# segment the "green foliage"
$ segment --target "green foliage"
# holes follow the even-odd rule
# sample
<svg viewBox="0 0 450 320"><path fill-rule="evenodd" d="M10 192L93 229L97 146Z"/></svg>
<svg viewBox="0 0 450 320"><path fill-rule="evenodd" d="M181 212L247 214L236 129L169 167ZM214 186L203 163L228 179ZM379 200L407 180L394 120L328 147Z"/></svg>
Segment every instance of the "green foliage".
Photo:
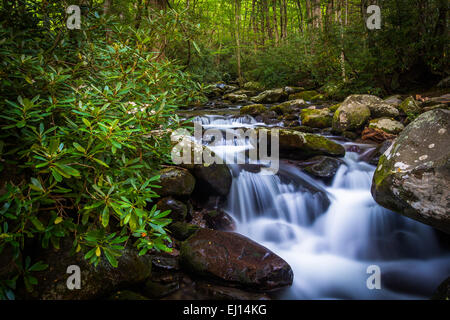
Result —
<svg viewBox="0 0 450 320"><path fill-rule="evenodd" d="M0 27L0 75L0 95L4 98L0 102L0 176L7 182L0 194L0 252L12 249L11 262L16 266L0 284L0 298L14 299L13 291L19 278L23 280L28 291L37 283L31 272L40 271L46 266L39 262L32 264L27 254L30 244L59 249L61 238L72 237L74 251L84 253L86 259L96 266L103 257L114 267L126 242L131 242L144 254L150 250L170 251L171 240L166 231L169 211L160 212L152 202L157 196L159 164L170 162L170 132L178 127L180 122L174 111L181 105L186 105L201 97L200 85L194 82L172 62L156 55L151 49L157 45L144 27L138 30L109 21L93 13L84 19L84 32L68 32L62 27L54 32L41 28L34 29L35 37L30 37L27 32L6 26ZM106 24L111 31L105 40Z"/></svg>

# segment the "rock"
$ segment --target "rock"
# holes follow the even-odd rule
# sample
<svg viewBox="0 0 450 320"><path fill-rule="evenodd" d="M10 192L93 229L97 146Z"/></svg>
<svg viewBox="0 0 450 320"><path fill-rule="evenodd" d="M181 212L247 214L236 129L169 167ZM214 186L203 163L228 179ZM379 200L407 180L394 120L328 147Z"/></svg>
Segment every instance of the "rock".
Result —
<svg viewBox="0 0 450 320"><path fill-rule="evenodd" d="M341 106L341 103L337 104L336 104L329 107L330 112L331 112L335 113L337 109Z"/></svg>
<svg viewBox="0 0 450 320"><path fill-rule="evenodd" d="M438 88L449 88L450 86L450 76L448 77L447 77L441 80L437 85Z"/></svg>
<svg viewBox="0 0 450 320"><path fill-rule="evenodd" d="M187 213L187 208L186 204L171 197L165 197L157 202L157 208L162 212L169 210L171 211L170 215L168 217L173 220L176 221L183 221L186 219Z"/></svg>
<svg viewBox="0 0 450 320"><path fill-rule="evenodd" d="M287 159L302 160L310 158L314 156L321 155L335 156L339 157L345 155L345 151L344 147L320 135L305 133L297 131L285 129L281 129L279 132L279 144L280 156ZM271 130L262 128L258 130L260 135L262 131L266 131L269 143L271 140Z"/></svg>
<svg viewBox="0 0 450 320"><path fill-rule="evenodd" d="M450 107L448 105L444 104L437 104L432 106L426 107L424 107L423 110L425 112L437 109L443 109L450 110Z"/></svg>
<svg viewBox="0 0 450 320"><path fill-rule="evenodd" d="M380 158L389 148L392 144L394 140L386 140L383 142L378 144L378 146L371 153L367 154L367 158L365 159L361 159L359 160L366 161L370 164L377 166Z"/></svg>
<svg viewBox="0 0 450 320"><path fill-rule="evenodd" d="M194 170L194 174L197 179L197 189L201 191L202 194L207 194L212 195L217 194L222 196L226 196L231 188L232 178L229 168L224 164L214 164L208 165L195 165Z"/></svg>
<svg viewBox="0 0 450 320"><path fill-rule="evenodd" d="M72 240L67 238L62 241L61 248L57 251L48 249L39 254L39 259L50 266L46 270L32 273L37 278L38 283L30 298L36 298L42 300L89 300L103 297L108 295L120 288L133 285L142 282L151 275L151 257L148 255L139 256L137 249L130 247L126 247L122 256L118 258L118 267L114 268L108 263L104 257L96 267L85 260L83 253L75 253L72 257L70 253L72 246ZM66 282L68 277L67 268L71 265L76 265L80 267L82 281L80 290L68 290Z"/></svg>
<svg viewBox="0 0 450 320"><path fill-rule="evenodd" d="M248 96L245 94L230 93L223 96L223 100L225 100L229 101L233 103L240 102L244 102L248 100Z"/></svg>
<svg viewBox="0 0 450 320"><path fill-rule="evenodd" d="M348 97L335 112L332 125L334 130L338 132L349 131L354 131L362 128L369 119L371 115L370 108L366 105L365 101L361 101L359 94Z"/></svg>
<svg viewBox="0 0 450 320"><path fill-rule="evenodd" d="M304 169L306 172L314 176L321 178L329 179L334 177L338 170L340 166L344 163L342 160L330 157L322 156L318 156L308 160L305 164L308 165Z"/></svg>
<svg viewBox="0 0 450 320"><path fill-rule="evenodd" d="M169 273L164 271L162 272L155 272L149 280L148 278L142 289L143 293L150 298L155 299L160 299L171 294L176 291L180 288L180 283L182 275L179 273Z"/></svg>
<svg viewBox="0 0 450 320"><path fill-rule="evenodd" d="M397 108L402 102L404 100L402 100L400 95L393 95L383 100L384 102L385 103Z"/></svg>
<svg viewBox="0 0 450 320"><path fill-rule="evenodd" d="M324 101L326 98L327 97L323 94L318 94L314 96L310 99L310 101L315 102L320 101Z"/></svg>
<svg viewBox="0 0 450 320"><path fill-rule="evenodd" d="M257 95L257 92L255 91L243 89L239 89L241 90L238 90L234 92L233 93L237 95L246 95L248 97L252 97Z"/></svg>
<svg viewBox="0 0 450 320"><path fill-rule="evenodd" d="M284 92L288 95L297 93L306 90L302 87L295 87L287 86L284 88Z"/></svg>
<svg viewBox="0 0 450 320"><path fill-rule="evenodd" d="M160 170L160 184L162 188L158 190L159 195L163 196L189 196L193 191L196 183L195 179L189 171L185 169L178 167L168 167Z"/></svg>
<svg viewBox="0 0 450 320"><path fill-rule="evenodd" d="M242 107L240 110L240 114L243 115L248 115L255 116L260 115L266 112L267 110L265 106L261 104L253 104L255 105L250 105Z"/></svg>
<svg viewBox="0 0 450 320"><path fill-rule="evenodd" d="M404 215L430 225L445 232L450 233L450 175L450 145L448 141L448 134L450 130L450 111L438 109L423 114L405 128L392 145L380 159L372 182L372 194L374 198L380 205Z"/></svg>
<svg viewBox="0 0 450 320"><path fill-rule="evenodd" d="M332 126L333 116L329 109L325 108L326 109L305 109L301 110L300 116L302 125L303 125L315 128L326 128Z"/></svg>
<svg viewBox="0 0 450 320"><path fill-rule="evenodd" d="M232 285L237 285L247 288L251 288L260 291L268 291L285 287L291 285L293 280L293 273L291 267L281 258L266 248L247 238L237 233L218 231L207 229L200 229L197 233L182 243L180 253L181 261L182 265L190 271L198 275L224 281Z"/></svg>
<svg viewBox="0 0 450 320"><path fill-rule="evenodd" d="M407 116L410 121L414 120L421 112L422 111L416 100L411 96L406 99L399 105L399 109L403 111Z"/></svg>
<svg viewBox="0 0 450 320"><path fill-rule="evenodd" d="M317 91L311 90L309 91L304 91L289 95L289 100L294 100L301 99L305 101L311 101L313 97L317 96L319 94Z"/></svg>
<svg viewBox="0 0 450 320"><path fill-rule="evenodd" d="M261 84L257 82L251 82L253 81L249 82L248 82L243 85L243 88L247 90L256 91L263 91L264 89L264 88Z"/></svg>
<svg viewBox="0 0 450 320"><path fill-rule="evenodd" d="M450 277L447 278L447 279L442 282L439 286L436 291L431 298L433 300L446 300L446 301L450 300Z"/></svg>
<svg viewBox="0 0 450 320"><path fill-rule="evenodd" d="M395 120L387 118L381 118L379 119L375 119L370 121L369 126L369 128L379 129L391 134L399 134L404 129L404 125L401 123Z"/></svg>
<svg viewBox="0 0 450 320"><path fill-rule="evenodd" d="M114 294L110 296L108 300L127 301L137 301L150 300L150 299L138 293L128 290L124 290L122 291L118 291Z"/></svg>
<svg viewBox="0 0 450 320"><path fill-rule="evenodd" d="M257 103L275 103L280 101L281 100L286 98L287 96L282 88L279 89L267 90L261 93L257 96L252 98L251 101Z"/></svg>
<svg viewBox="0 0 450 320"><path fill-rule="evenodd" d="M204 209L202 213L208 227L215 230L226 231L233 231L236 229L236 225L234 219L227 213L220 209L210 210Z"/></svg>
<svg viewBox="0 0 450 320"><path fill-rule="evenodd" d="M199 227L199 226L192 224L191 224L184 222L174 222L176 223L171 223L168 227L169 230L173 237L178 240L183 241L185 240L193 234L198 231Z"/></svg>
<svg viewBox="0 0 450 320"><path fill-rule="evenodd" d="M279 115L285 115L290 113L295 112L296 108L306 106L305 100L298 99L296 100L291 100L274 106L270 108L270 111L274 111L275 112Z"/></svg>

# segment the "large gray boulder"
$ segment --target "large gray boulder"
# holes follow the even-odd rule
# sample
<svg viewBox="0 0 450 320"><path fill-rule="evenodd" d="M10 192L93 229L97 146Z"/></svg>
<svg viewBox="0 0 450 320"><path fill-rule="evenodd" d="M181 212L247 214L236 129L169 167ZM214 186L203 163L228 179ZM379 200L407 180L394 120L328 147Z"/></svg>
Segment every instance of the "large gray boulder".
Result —
<svg viewBox="0 0 450 320"><path fill-rule="evenodd" d="M252 98L251 101L255 102L256 103L275 103L287 98L287 94L285 93L284 89L280 88L279 89L267 90L261 93L257 96Z"/></svg>
<svg viewBox="0 0 450 320"><path fill-rule="evenodd" d="M450 234L450 145L449 141L450 121L450 110L437 109L423 114L405 128L392 145L380 158L373 180L372 193L375 200L381 205L389 209L437 228Z"/></svg>

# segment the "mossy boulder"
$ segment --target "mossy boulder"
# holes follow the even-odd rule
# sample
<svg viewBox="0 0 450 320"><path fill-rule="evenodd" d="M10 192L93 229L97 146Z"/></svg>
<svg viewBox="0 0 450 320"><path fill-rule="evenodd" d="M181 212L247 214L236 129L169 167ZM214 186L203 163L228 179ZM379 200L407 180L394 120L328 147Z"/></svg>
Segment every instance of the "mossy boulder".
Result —
<svg viewBox="0 0 450 320"><path fill-rule="evenodd" d="M375 119L370 121L369 124L369 128L379 129L391 134L399 134L404 129L404 125L398 121L392 119L386 118L381 118L379 119Z"/></svg>
<svg viewBox="0 0 450 320"><path fill-rule="evenodd" d="M361 103L357 96L351 96L346 99L336 111L333 118L332 124L333 130L338 132L349 131L355 131L362 128L366 124L369 119L371 115L370 109L365 103Z"/></svg>
<svg viewBox="0 0 450 320"><path fill-rule="evenodd" d="M304 91L296 93L289 95L289 100L292 100L301 99L305 101L312 101L313 98L319 95L318 91L310 90L308 91Z"/></svg>
<svg viewBox="0 0 450 320"><path fill-rule="evenodd" d="M196 190L205 195L215 195L226 196L230 190L232 181L232 176L228 167L226 164L217 164L215 163L210 165L205 164L199 165L195 165L193 173L197 180L197 186Z"/></svg>
<svg viewBox="0 0 450 320"><path fill-rule="evenodd" d="M284 90L286 94L291 95L289 94L293 94L306 90L302 87L295 87L291 86L287 86L283 88L285 89Z"/></svg>
<svg viewBox="0 0 450 320"><path fill-rule="evenodd" d="M337 109L341 106L341 103L337 104L336 104L329 107L329 110L334 113L335 113Z"/></svg>
<svg viewBox="0 0 450 320"><path fill-rule="evenodd" d="M307 133L285 129L279 129L278 131L279 151L282 158L297 160L304 160L319 155L324 155L340 157L345 155L345 150L343 146L320 135ZM264 130L269 142L271 141L271 136L276 135L276 131L274 131L263 128L258 130L260 135Z"/></svg>
<svg viewBox="0 0 450 320"><path fill-rule="evenodd" d="M439 109L424 113L405 128L392 145L380 158L372 183L372 194L377 203L387 208L409 217L430 225L450 234L450 147L448 136L450 129L450 111Z"/></svg>
<svg viewBox="0 0 450 320"><path fill-rule="evenodd" d="M184 221L186 218L188 210L186 204L171 197L165 197L157 202L157 207L161 212L165 211L170 210L171 212L169 216L172 220L177 221Z"/></svg>
<svg viewBox="0 0 450 320"><path fill-rule="evenodd" d="M200 229L199 231L182 243L180 253L181 265L192 273L233 285L238 285L242 287L259 291L268 291L285 287L291 285L293 280L293 273L291 268L288 263L268 249L249 239L237 233L219 231L207 229Z"/></svg>
<svg viewBox="0 0 450 320"><path fill-rule="evenodd" d="M193 191L196 183L195 179L191 173L186 169L178 167L168 167L160 170L160 184L162 188L158 190L159 196L189 196Z"/></svg>
<svg viewBox="0 0 450 320"><path fill-rule="evenodd" d="M275 112L279 115L285 115L289 114L293 112L298 108L302 107L306 107L307 105L304 100L300 99L296 99L298 100L290 100L274 106L270 108L270 111L274 111Z"/></svg>
<svg viewBox="0 0 450 320"><path fill-rule="evenodd" d="M400 95L392 95L394 96L390 96L383 100L384 102L392 106L397 108L402 102L404 100L402 100Z"/></svg>
<svg viewBox="0 0 450 320"><path fill-rule="evenodd" d="M287 95L282 88L278 88L280 89L267 90L259 94L258 96L251 98L251 101L255 103L275 103L286 99Z"/></svg>
<svg viewBox="0 0 450 320"><path fill-rule="evenodd" d="M260 104L252 104L254 105L243 106L240 110L240 114L243 115L248 115L255 116L260 115L266 112L267 110L267 109L264 105Z"/></svg>
<svg viewBox="0 0 450 320"><path fill-rule="evenodd" d="M407 116L410 121L414 120L421 112L422 110L421 108L415 99L411 96L407 98L398 106L398 107Z"/></svg>
<svg viewBox="0 0 450 320"><path fill-rule="evenodd" d="M244 102L248 100L248 96L245 94L230 93L223 96L223 100L225 100L229 101L233 103L240 102Z"/></svg>
<svg viewBox="0 0 450 320"><path fill-rule="evenodd" d="M243 86L243 87L245 90L258 91L262 91L264 90L264 86L258 82L252 81L248 82L246 82Z"/></svg>
<svg viewBox="0 0 450 320"><path fill-rule="evenodd" d="M302 125L308 126L314 128L327 128L332 126L333 115L328 108L323 109L305 109L301 110L300 116Z"/></svg>
<svg viewBox="0 0 450 320"><path fill-rule="evenodd" d="M196 225L184 222L178 221L177 222L171 223L168 227L169 230L171 234L174 238L178 240L183 241L190 237L192 235L199 230L200 227Z"/></svg>

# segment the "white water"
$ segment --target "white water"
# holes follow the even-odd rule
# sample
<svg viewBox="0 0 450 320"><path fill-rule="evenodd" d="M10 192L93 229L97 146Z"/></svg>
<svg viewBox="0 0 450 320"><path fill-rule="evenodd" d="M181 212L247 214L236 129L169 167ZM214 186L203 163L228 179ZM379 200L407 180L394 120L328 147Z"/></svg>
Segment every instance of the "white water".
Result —
<svg viewBox="0 0 450 320"><path fill-rule="evenodd" d="M229 194L227 211L237 220L238 231L270 249L287 261L294 270L294 285L283 294L282 298L291 299L412 299L429 298L438 285L450 274L450 253L441 249L432 228L387 210L376 204L371 195L370 190L374 167L359 161L357 153L347 152L344 165L340 167L331 185L326 187L321 181L316 181L294 167L283 168L279 176L270 176L250 172L231 166L235 177ZM378 265L381 271L381 289L368 290L366 282L369 276L366 269L372 265ZM238 120L218 118L208 122L207 126L228 130L237 123L243 126L249 119ZM235 153L236 149L230 148L227 153ZM327 209L327 197L330 205Z"/></svg>

